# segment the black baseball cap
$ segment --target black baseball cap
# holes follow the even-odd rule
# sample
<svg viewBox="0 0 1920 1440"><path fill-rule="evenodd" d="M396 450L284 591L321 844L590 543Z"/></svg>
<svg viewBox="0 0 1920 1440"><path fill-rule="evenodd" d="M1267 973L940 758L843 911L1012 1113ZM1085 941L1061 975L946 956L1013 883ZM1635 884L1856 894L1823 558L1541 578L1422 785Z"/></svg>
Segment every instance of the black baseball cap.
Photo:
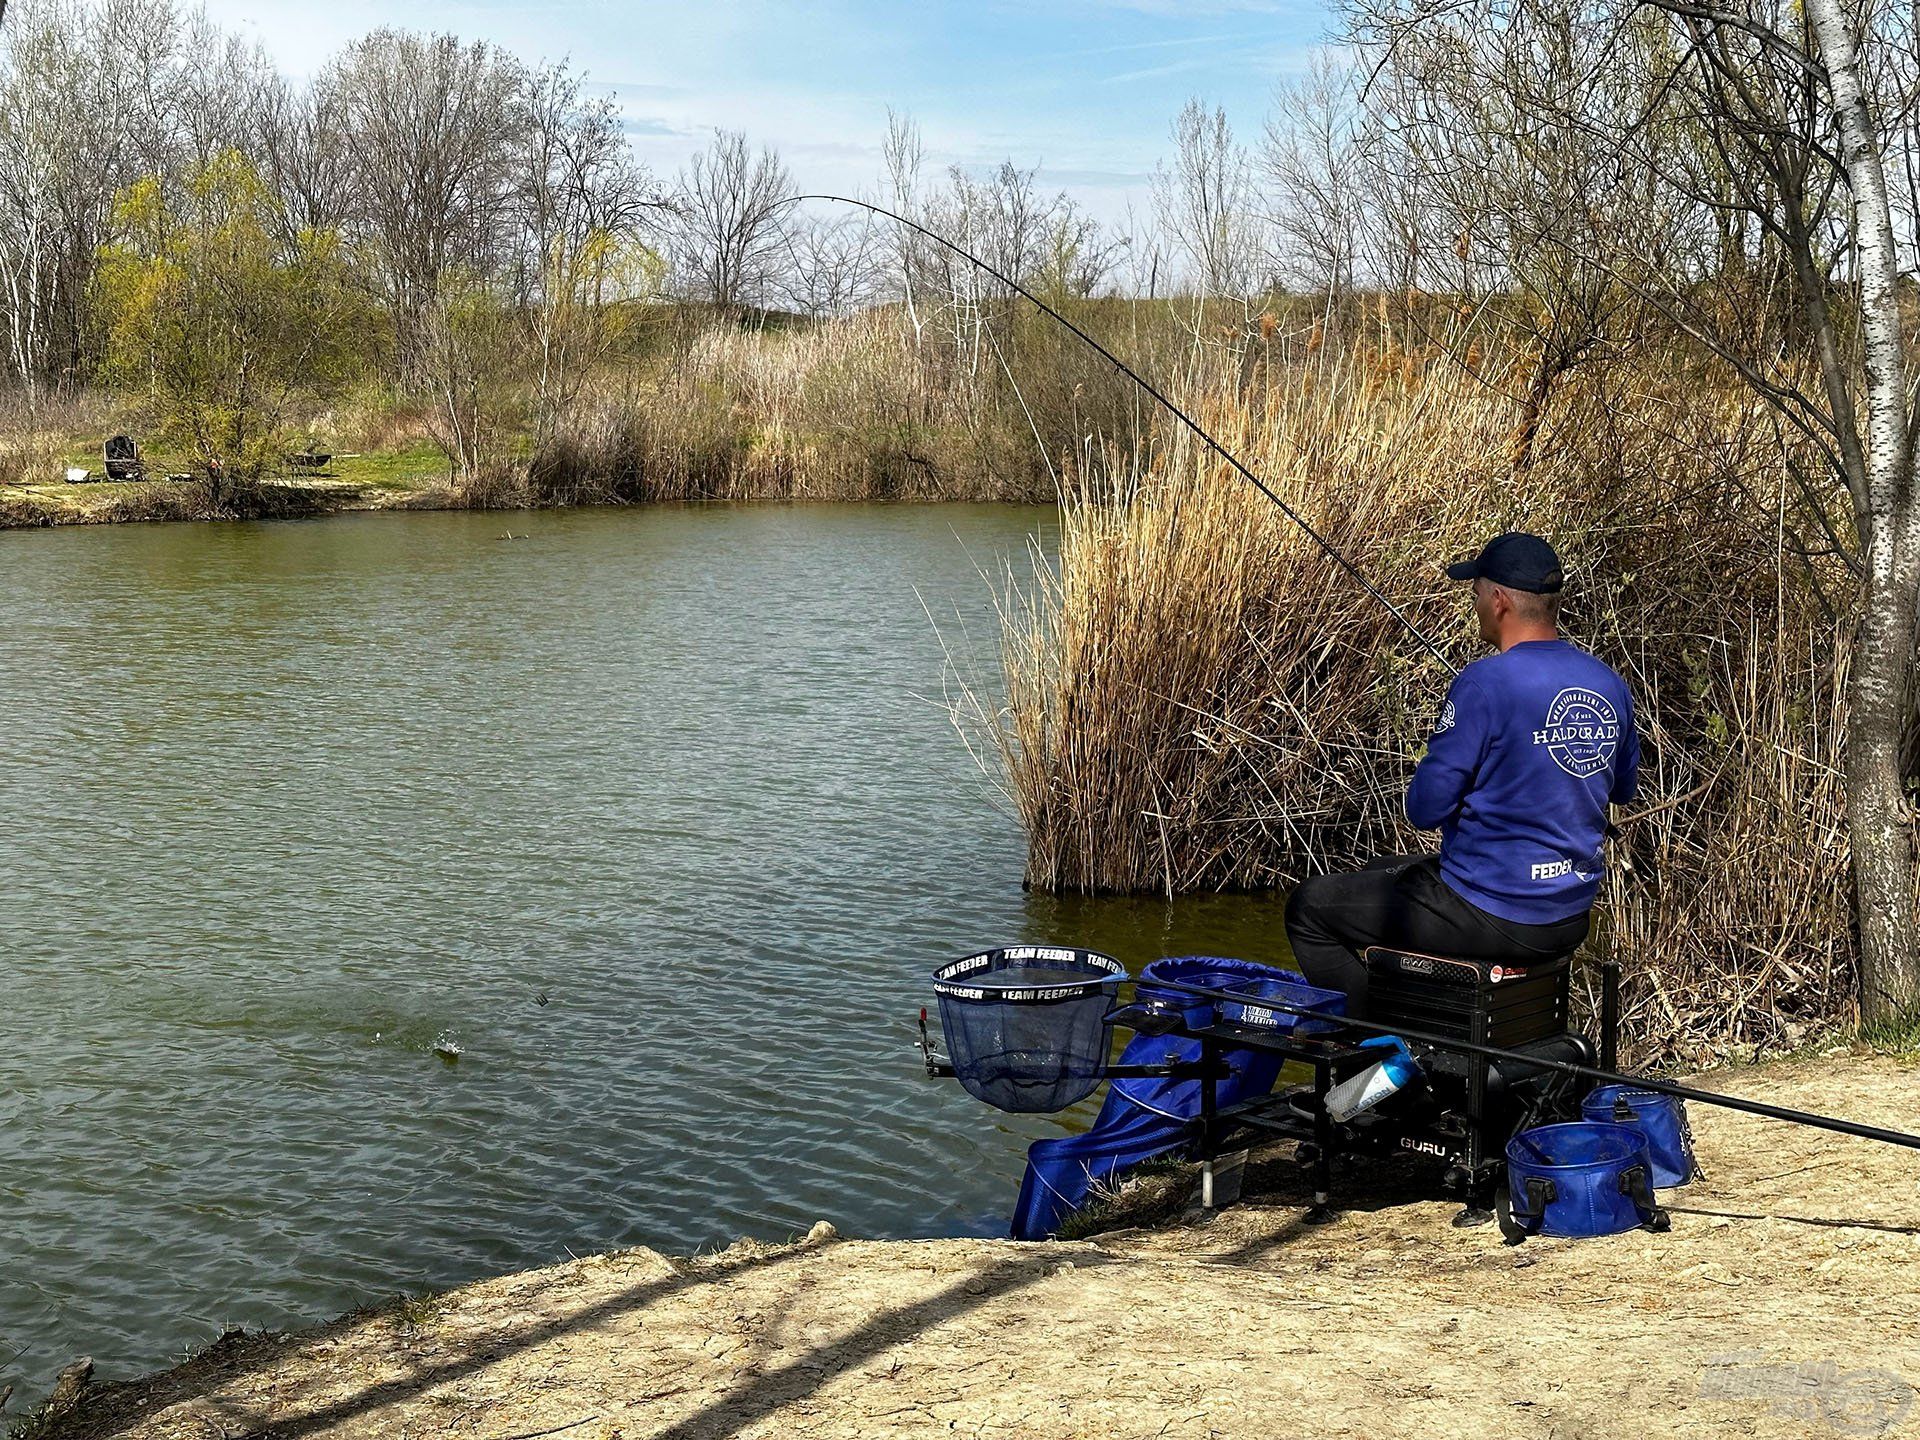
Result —
<svg viewBox="0 0 1920 1440"><path fill-rule="evenodd" d="M1493 583L1510 589L1542 594L1558 593L1563 589L1564 577L1560 559L1546 539L1526 532L1509 532L1497 536L1486 544L1477 557L1450 565L1446 572L1449 579L1464 581L1484 577Z"/></svg>

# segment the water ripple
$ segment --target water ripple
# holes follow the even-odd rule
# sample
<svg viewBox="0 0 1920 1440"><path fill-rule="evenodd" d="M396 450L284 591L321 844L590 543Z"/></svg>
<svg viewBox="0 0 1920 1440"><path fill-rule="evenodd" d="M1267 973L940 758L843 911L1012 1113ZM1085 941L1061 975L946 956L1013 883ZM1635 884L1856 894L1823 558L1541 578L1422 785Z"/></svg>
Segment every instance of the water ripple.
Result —
<svg viewBox="0 0 1920 1440"><path fill-rule="evenodd" d="M865 1236L996 1231L1004 1224L1026 1143L1088 1117L1002 1117L919 1075L911 1024L932 965L975 944L1028 935L1100 936L1135 962L1160 951L1166 908L1062 908L1021 895L1022 846L935 706L943 659L920 598L983 646L993 623L976 562L1021 551L1046 512L1007 508L823 507L586 512L518 517L530 540L501 548L496 517L401 514L275 525L125 527L4 535L0 790L11 870L0 974L0 1193L5 1203L0 1372L31 1390L81 1350L114 1375L165 1362L224 1327L309 1321L395 1290L420 1290L621 1243L680 1249L800 1232L822 1215Z"/></svg>

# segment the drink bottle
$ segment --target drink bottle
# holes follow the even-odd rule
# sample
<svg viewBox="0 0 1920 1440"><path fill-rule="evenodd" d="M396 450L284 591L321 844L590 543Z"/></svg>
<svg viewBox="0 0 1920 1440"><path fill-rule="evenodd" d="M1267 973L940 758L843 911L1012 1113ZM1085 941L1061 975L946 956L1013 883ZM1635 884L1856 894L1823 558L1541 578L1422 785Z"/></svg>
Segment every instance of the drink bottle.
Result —
<svg viewBox="0 0 1920 1440"><path fill-rule="evenodd" d="M1327 1112L1334 1121L1343 1123L1404 1087L1420 1073L1403 1040L1395 1036L1379 1036L1360 1042L1363 1049L1385 1049L1388 1053L1378 1062L1343 1081L1328 1092L1326 1099Z"/></svg>

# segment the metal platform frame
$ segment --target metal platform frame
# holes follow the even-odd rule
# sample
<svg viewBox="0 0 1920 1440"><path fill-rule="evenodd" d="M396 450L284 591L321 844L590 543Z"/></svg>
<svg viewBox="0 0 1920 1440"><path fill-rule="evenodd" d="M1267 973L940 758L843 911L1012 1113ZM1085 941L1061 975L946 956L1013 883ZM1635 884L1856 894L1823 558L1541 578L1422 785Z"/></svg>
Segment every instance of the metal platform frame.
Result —
<svg viewBox="0 0 1920 1440"><path fill-rule="evenodd" d="M1311 1144L1310 1168L1312 1201L1303 1219L1317 1225L1333 1218L1331 1167L1339 1136L1325 1106L1325 1095L1338 1081L1378 1059L1378 1055L1337 1034L1300 1035L1255 1027L1218 1024L1175 1033L1201 1042L1201 1113L1196 1122L1196 1147L1201 1165L1201 1206L1215 1209L1216 1163L1242 1129ZM1254 1049L1279 1056L1284 1063L1303 1064L1312 1070L1312 1083L1246 1099L1224 1109L1217 1105L1218 1076L1226 1070L1220 1054L1224 1049ZM1304 1090L1313 1096L1310 1118L1292 1108L1292 1097Z"/></svg>

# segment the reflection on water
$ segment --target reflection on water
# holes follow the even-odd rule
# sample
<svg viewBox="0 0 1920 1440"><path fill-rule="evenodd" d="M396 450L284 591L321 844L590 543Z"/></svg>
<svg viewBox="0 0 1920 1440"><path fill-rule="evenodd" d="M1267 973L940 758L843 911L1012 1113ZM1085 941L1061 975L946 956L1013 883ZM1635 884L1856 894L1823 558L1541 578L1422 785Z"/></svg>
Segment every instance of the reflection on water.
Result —
<svg viewBox="0 0 1920 1440"><path fill-rule="evenodd" d="M1277 953L1279 908L1269 900L1085 901L1023 895L1021 842L944 719L942 637L962 665L993 674L990 573L1051 514L1008 507L682 508L515 516L511 545L497 516L388 514L279 525L126 527L1 535L0 815L10 884L0 915L0 1208L0 1381L21 1377L23 1398L83 1350L110 1376L166 1362L227 1326L299 1324L375 1298L636 1242L676 1250L799 1233L823 1216L853 1235L900 1236L1001 1230L1028 1142L1086 1117L1006 1117L919 1073L913 1022L937 963L998 942L1041 940L1091 945L1138 965L1164 952Z"/></svg>
<svg viewBox="0 0 1920 1440"><path fill-rule="evenodd" d="M1135 974L1149 961L1167 955L1194 954L1228 955L1284 963L1289 957L1282 924L1283 904L1278 896L1217 895L1181 897L1171 902L1159 897L1093 897L1027 895L1022 922L1031 938L1063 939L1116 956Z"/></svg>

